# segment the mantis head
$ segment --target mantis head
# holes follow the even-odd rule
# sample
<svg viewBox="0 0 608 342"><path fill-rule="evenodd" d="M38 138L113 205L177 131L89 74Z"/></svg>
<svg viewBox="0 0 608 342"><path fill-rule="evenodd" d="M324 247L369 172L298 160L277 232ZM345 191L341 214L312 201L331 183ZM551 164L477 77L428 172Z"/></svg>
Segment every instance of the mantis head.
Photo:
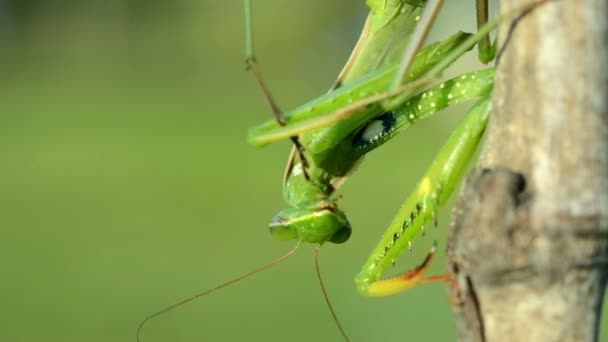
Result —
<svg viewBox="0 0 608 342"><path fill-rule="evenodd" d="M348 240L351 234L351 227L343 211L334 206L319 208L287 208L280 211L271 221L269 227L271 234L276 238L280 240L295 240L321 244L327 241L335 243L342 243Z"/></svg>

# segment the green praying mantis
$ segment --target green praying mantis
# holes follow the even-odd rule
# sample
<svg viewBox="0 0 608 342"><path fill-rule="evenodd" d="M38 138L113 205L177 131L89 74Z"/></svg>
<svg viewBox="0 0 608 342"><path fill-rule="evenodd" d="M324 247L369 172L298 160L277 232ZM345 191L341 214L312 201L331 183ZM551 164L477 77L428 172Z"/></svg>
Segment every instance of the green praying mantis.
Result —
<svg viewBox="0 0 608 342"><path fill-rule="evenodd" d="M179 302L146 317L137 329L138 342L142 327L148 320L181 305L264 270L292 255L303 242L321 246L326 242L345 243L353 230L344 212L339 208L337 191L366 154L377 148L417 122L455 104L471 100L477 101L443 146L372 252L355 280L358 291L364 296L388 296L402 292L420 283L451 280L451 275L424 276L436 249L435 245L420 265L413 270L394 277L382 278L403 252L412 248L413 241L424 232L427 225L437 225L437 213L459 183L483 136L491 111L491 94L494 82L494 68L467 73L449 80L438 81L443 71L477 44L480 60L485 63L492 61L496 54L496 45L490 43L489 34L501 21L514 18L542 3L556 0L541 0L489 21L487 0L476 0L478 15L478 32L474 34L459 32L442 41L421 47L444 0L367 0L370 11L358 43L335 83L327 93L285 113L280 111L263 79L254 56L251 21L251 0L244 0L246 25L246 65L253 72L272 110L274 118L251 129L247 139L252 145L261 146L289 138L293 144L283 179L283 195L288 207L280 211L269 224L271 235L280 240L296 240L296 247L285 255L260 268ZM321 282L321 286L331 312L344 339L349 340L337 318ZM315 256L318 261L318 247Z"/></svg>

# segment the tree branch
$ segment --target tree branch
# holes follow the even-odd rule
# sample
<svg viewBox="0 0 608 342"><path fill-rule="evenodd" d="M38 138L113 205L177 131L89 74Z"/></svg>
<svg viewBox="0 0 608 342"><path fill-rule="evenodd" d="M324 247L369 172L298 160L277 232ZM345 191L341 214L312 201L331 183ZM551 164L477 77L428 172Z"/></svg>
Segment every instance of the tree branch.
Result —
<svg viewBox="0 0 608 342"><path fill-rule="evenodd" d="M508 42L498 61L493 114L488 128L487 139L477 166L469 177L454 209L448 248L449 265L457 278L462 304L454 307L460 341L597 341L602 301L607 279L608 266L608 19L608 2L604 0L562 0L540 6L512 24L503 25L500 32L503 46L507 37ZM502 12L535 0L501 1Z"/></svg>

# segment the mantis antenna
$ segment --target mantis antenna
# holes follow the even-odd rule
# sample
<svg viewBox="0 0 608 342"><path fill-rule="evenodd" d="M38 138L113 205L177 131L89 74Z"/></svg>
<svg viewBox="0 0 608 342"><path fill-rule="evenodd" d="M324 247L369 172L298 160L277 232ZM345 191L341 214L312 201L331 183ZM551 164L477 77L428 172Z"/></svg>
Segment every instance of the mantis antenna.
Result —
<svg viewBox="0 0 608 342"><path fill-rule="evenodd" d="M317 246L315 253L315 267L317 275L324 298L328 307L337 326L345 341L348 342L350 341L338 318L332 305L325 287L320 270L319 263L319 254L320 246Z"/></svg>
<svg viewBox="0 0 608 342"><path fill-rule="evenodd" d="M265 270L283 261L294 254L299 249L300 244L299 241L292 250L280 257L254 270L241 275L235 278L220 284L212 288L211 288L175 303L168 306L156 312L149 315L141 321L137 329L136 338L138 342L141 341L140 337L142 329L145 323L151 319L163 314L187 303L193 301L210 293L228 286L240 281Z"/></svg>

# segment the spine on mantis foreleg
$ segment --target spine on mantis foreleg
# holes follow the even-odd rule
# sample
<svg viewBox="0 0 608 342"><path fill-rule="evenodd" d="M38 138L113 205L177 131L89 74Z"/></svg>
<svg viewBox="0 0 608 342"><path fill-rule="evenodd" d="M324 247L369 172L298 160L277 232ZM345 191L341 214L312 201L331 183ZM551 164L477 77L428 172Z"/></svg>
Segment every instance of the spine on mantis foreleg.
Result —
<svg viewBox="0 0 608 342"><path fill-rule="evenodd" d="M432 164L400 210L356 278L356 282L359 292L366 296L385 296L395 294L407 290L421 281L422 277L400 276L384 280L380 278L393 264L398 257L407 249L411 249L413 240L423 232L425 225L431 222L436 223L436 212L442 206L462 177L468 161L472 158L485 130L491 107L491 99L487 95L476 104L459 125L442 148Z"/></svg>

